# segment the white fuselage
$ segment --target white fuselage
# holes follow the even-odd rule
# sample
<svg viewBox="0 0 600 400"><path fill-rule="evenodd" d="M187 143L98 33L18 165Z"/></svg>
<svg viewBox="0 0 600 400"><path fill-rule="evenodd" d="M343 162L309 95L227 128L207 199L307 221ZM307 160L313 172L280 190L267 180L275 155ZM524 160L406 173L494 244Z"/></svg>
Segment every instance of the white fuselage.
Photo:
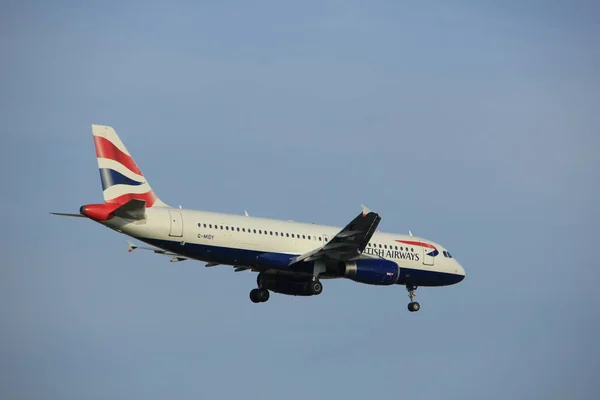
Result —
<svg viewBox="0 0 600 400"><path fill-rule="evenodd" d="M132 221L120 218L114 218L105 222L108 227L165 250L198 260L206 262L253 268L256 267L256 256L266 253L276 253L294 255L304 254L322 246L342 229L337 227L219 213L161 207L153 207L146 210L146 218L140 221ZM360 258L381 258L395 262L420 286L441 286L459 282L465 275L464 268L439 244L414 236L375 232ZM437 250L432 257L432 249Z"/></svg>

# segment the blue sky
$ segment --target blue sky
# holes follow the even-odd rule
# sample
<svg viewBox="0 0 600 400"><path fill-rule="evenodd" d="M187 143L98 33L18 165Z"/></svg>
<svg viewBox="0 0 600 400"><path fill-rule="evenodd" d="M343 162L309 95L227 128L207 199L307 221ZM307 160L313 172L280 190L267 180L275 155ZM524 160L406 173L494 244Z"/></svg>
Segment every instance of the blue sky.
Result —
<svg viewBox="0 0 600 400"><path fill-rule="evenodd" d="M598 49L597 6L592 2L398 2L394 1L216 2L25 2L3 2L0 18L0 93L2 190L1 195L4 261L0 270L0 398L93 399L142 398L327 398L568 399L598 399L600 308L596 289L600 281L596 250L599 199L600 55ZM113 125L162 200L185 207L344 226L365 204L382 215L381 230L404 233L409 230L445 245L467 270L467 279L455 287L417 290L422 310L414 315L406 310L408 299L404 287L370 287L349 281L327 281L322 296L304 299L277 295L258 307L247 300L256 275L189 262L172 265L164 257L126 252L126 238L89 221L51 217L48 211L77 211L80 205L102 200L90 126L94 123Z"/></svg>

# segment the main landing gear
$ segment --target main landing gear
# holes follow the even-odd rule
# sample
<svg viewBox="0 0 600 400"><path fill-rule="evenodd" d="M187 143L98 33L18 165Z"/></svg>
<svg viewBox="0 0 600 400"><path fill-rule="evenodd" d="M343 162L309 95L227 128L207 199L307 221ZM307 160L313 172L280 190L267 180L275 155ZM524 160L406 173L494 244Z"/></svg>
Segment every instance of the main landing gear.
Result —
<svg viewBox="0 0 600 400"><path fill-rule="evenodd" d="M268 301L270 294L270 290L276 293L280 293L288 295L301 296L310 296L322 294L323 289L323 285L317 277L309 278L304 277L298 278L291 278L284 276L279 277L279 279L275 276L267 276L260 273L257 278L257 288L251 290L249 295L250 299L253 303L260 303Z"/></svg>
<svg viewBox="0 0 600 400"><path fill-rule="evenodd" d="M249 295L250 299L253 303L259 303L268 301L270 294L269 290L264 287L262 273L257 276L257 284L258 288L251 290Z"/></svg>
<svg viewBox="0 0 600 400"><path fill-rule="evenodd" d="M413 285L408 284L407 283L406 288L408 292L408 295L411 301L408 305L408 310L411 312L415 312L420 310L420 306L419 303L414 301L414 299L416 296L415 292L417 288L417 287Z"/></svg>
<svg viewBox="0 0 600 400"><path fill-rule="evenodd" d="M270 295L269 291L267 289L261 288L257 288L250 291L250 295L249 295L252 302L255 303L265 302L269 299Z"/></svg>
<svg viewBox="0 0 600 400"><path fill-rule="evenodd" d="M313 295L320 295L323 289L323 286L319 280L315 278L309 282L308 289L309 292Z"/></svg>

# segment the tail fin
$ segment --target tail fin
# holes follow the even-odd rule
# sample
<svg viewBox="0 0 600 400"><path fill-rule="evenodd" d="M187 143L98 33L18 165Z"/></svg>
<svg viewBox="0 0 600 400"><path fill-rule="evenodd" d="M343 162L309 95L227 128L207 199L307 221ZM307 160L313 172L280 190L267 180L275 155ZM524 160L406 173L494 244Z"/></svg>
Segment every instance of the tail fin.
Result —
<svg viewBox="0 0 600 400"><path fill-rule="evenodd" d="M146 207L159 206L168 206L155 195L147 181L113 128L108 126L92 125L92 129L105 203L124 204L133 199L146 201Z"/></svg>

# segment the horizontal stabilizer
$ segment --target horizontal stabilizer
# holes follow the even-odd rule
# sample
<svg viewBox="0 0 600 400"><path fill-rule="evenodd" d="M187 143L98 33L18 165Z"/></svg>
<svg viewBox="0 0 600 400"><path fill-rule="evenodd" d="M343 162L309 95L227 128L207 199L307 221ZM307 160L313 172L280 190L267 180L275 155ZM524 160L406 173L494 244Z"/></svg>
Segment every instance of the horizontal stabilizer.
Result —
<svg viewBox="0 0 600 400"><path fill-rule="evenodd" d="M72 213L60 213L52 212L49 214L60 216L77 217L81 218L85 218L85 216L81 214L77 213L78 214Z"/></svg>
<svg viewBox="0 0 600 400"><path fill-rule="evenodd" d="M114 210L111 214L115 216L127 219L141 220L146 218L146 204L145 200L132 199L123 205Z"/></svg>

